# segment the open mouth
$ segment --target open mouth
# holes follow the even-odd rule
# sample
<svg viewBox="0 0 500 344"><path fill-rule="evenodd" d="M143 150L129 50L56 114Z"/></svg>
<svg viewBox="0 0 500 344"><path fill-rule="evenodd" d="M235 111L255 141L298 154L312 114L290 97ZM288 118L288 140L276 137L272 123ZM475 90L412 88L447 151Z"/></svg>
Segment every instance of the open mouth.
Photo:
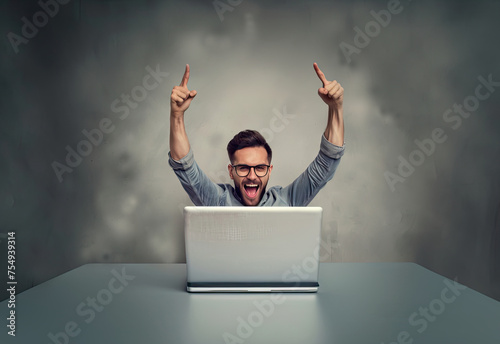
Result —
<svg viewBox="0 0 500 344"><path fill-rule="evenodd" d="M244 187L246 195L250 198L255 198L257 194L259 187L257 184L244 184Z"/></svg>

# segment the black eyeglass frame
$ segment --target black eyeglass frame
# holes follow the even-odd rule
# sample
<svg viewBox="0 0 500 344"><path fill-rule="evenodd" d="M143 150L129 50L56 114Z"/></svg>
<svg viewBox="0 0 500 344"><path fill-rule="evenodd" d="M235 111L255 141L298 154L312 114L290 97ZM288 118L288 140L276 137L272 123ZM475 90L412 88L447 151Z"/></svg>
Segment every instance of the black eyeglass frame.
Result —
<svg viewBox="0 0 500 344"><path fill-rule="evenodd" d="M239 164L237 165L231 165L235 170L236 174L240 177L246 177L250 174L252 167L254 170L254 172L256 176L260 178L264 177L269 173L269 169L271 165L259 164L261 165L251 166L243 164ZM255 169L257 167L262 167L264 166L267 168L265 174L263 175L259 175ZM249 168L248 173L244 175L240 175L238 172L239 167L245 167Z"/></svg>

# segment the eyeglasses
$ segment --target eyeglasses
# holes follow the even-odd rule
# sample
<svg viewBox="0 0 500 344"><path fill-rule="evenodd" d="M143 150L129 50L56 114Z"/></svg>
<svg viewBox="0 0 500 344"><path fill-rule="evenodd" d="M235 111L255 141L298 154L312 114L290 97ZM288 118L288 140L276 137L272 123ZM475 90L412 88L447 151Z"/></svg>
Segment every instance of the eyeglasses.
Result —
<svg viewBox="0 0 500 344"><path fill-rule="evenodd" d="M248 176L253 167L255 175L259 177L263 177L267 175L270 165L259 165L255 166L241 165L231 165L235 170L237 175L240 177L244 177Z"/></svg>

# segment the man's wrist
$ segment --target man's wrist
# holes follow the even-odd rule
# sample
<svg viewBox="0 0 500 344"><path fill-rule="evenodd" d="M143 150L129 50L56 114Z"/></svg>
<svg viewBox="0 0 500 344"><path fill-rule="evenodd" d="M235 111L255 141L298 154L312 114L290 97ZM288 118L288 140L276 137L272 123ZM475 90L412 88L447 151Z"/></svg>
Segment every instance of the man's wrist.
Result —
<svg viewBox="0 0 500 344"><path fill-rule="evenodd" d="M329 106L328 107L328 112L329 116L337 114L343 114L343 107L342 105L337 107Z"/></svg>
<svg viewBox="0 0 500 344"><path fill-rule="evenodd" d="M184 114L184 112L182 111L172 111L171 109L170 115L171 117L176 118L183 118Z"/></svg>

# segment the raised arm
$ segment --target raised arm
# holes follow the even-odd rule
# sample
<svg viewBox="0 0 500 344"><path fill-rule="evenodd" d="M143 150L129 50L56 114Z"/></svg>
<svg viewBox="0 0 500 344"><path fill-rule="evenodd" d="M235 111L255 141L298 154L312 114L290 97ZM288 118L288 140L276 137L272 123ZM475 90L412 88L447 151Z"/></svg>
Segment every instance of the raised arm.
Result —
<svg viewBox="0 0 500 344"><path fill-rule="evenodd" d="M328 119L326 128L324 134L326 139L333 144L342 147L344 144L344 132L343 109L343 99L344 89L336 80L328 82L323 72L318 67L317 63L314 63L313 66L319 78L324 86L318 89L318 93L321 98L328 106Z"/></svg>
<svg viewBox="0 0 500 344"><path fill-rule="evenodd" d="M170 113L170 155L175 160L179 160L188 154L190 147L184 123L184 113L189 107L192 100L198 93L194 90L190 90L186 87L189 80L190 70L189 66L187 63L184 75L179 86L174 86L171 94Z"/></svg>

